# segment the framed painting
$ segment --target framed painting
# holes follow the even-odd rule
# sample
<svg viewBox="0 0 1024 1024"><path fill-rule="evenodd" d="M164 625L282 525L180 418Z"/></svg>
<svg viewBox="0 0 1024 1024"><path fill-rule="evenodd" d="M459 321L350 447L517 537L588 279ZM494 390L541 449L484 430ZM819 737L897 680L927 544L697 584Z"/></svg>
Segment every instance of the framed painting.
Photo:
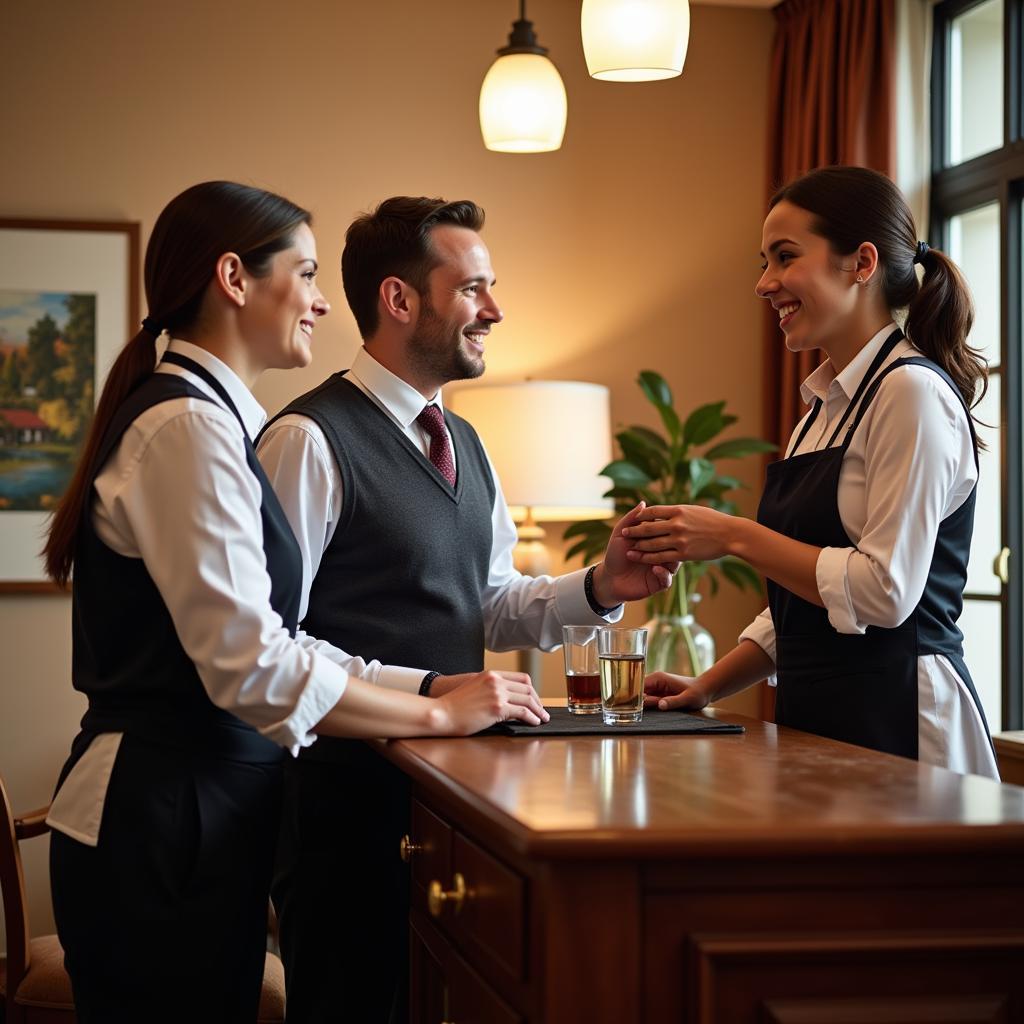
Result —
<svg viewBox="0 0 1024 1024"><path fill-rule="evenodd" d="M40 553L48 517L69 482L108 368L139 322L139 224L132 222L47 221L0 218L0 592L59 592L46 578Z"/></svg>

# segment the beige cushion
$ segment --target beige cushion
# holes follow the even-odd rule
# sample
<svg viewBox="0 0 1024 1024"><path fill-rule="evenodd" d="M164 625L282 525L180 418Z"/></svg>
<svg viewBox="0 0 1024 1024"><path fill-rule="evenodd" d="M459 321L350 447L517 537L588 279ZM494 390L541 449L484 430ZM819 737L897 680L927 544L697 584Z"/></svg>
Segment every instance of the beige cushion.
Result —
<svg viewBox="0 0 1024 1024"><path fill-rule="evenodd" d="M63 967L64 954L56 934L39 937L30 941L30 967L17 992L16 1003L20 1005L73 1011L73 999L70 981Z"/></svg>
<svg viewBox="0 0 1024 1024"><path fill-rule="evenodd" d="M265 972L260 1002L257 1024L276 1024L284 1021L285 1001L285 982L282 962L275 954L268 952L266 956Z"/></svg>

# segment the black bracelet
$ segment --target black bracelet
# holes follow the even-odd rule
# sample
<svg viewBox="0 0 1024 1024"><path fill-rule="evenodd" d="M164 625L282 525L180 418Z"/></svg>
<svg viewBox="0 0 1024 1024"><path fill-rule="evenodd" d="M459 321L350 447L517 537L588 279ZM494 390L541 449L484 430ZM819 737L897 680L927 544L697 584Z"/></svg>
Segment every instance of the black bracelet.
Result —
<svg viewBox="0 0 1024 1024"><path fill-rule="evenodd" d="M617 609L620 605L613 606L607 608L598 603L594 595L593 586L593 578L597 567L593 566L588 571L584 579L584 591L587 602L593 611L598 615L604 617Z"/></svg>
<svg viewBox="0 0 1024 1024"><path fill-rule="evenodd" d="M435 671L431 671L426 674L421 682L418 692L420 696L429 697L432 685L435 679L439 677L442 673Z"/></svg>

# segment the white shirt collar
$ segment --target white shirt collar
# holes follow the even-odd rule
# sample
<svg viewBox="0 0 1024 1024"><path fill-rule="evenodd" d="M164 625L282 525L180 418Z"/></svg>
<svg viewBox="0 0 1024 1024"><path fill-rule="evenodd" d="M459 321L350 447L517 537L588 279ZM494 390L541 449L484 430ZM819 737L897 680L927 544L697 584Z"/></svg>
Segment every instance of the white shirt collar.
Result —
<svg viewBox="0 0 1024 1024"><path fill-rule="evenodd" d="M839 374L835 373L831 360L827 359L814 370L801 384L801 397L806 404L810 404L816 397L824 401L834 383L844 392L848 399L852 397L871 363L884 343L897 326L894 322L890 322L872 337L859 351L850 362Z"/></svg>
<svg viewBox="0 0 1024 1024"><path fill-rule="evenodd" d="M433 403L443 410L440 391L428 402L416 389L378 362L363 346L354 358L348 375L359 380L363 385L405 430L418 418L426 404Z"/></svg>
<svg viewBox="0 0 1024 1024"><path fill-rule="evenodd" d="M265 411L242 381L230 367L206 349L174 337L166 348L194 360L210 372L223 386L234 403L250 438L254 438L268 418ZM188 371L171 363L161 364L157 365L160 371L185 375ZM203 389L212 392L207 383L200 378L196 378ZM213 397L220 403L219 396L213 393Z"/></svg>

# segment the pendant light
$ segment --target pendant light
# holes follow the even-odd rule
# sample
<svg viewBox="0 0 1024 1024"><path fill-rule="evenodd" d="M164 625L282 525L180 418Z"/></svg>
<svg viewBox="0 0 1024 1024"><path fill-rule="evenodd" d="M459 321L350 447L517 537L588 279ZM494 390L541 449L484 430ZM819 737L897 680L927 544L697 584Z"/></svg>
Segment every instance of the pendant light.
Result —
<svg viewBox="0 0 1024 1024"><path fill-rule="evenodd" d="M539 45L532 23L526 19L525 0L520 1L520 19L515 21L506 46L498 50L498 58L490 68L482 84L479 105L481 129L485 145L488 149L501 152L527 153L552 151L560 148L565 130L567 115L567 99L563 82L555 66L547 57L547 49Z"/></svg>
<svg viewBox="0 0 1024 1024"><path fill-rule="evenodd" d="M681 74L687 50L690 20L688 0L583 0L581 15L581 33L588 70L592 77L603 80L635 82L671 78Z"/></svg>

